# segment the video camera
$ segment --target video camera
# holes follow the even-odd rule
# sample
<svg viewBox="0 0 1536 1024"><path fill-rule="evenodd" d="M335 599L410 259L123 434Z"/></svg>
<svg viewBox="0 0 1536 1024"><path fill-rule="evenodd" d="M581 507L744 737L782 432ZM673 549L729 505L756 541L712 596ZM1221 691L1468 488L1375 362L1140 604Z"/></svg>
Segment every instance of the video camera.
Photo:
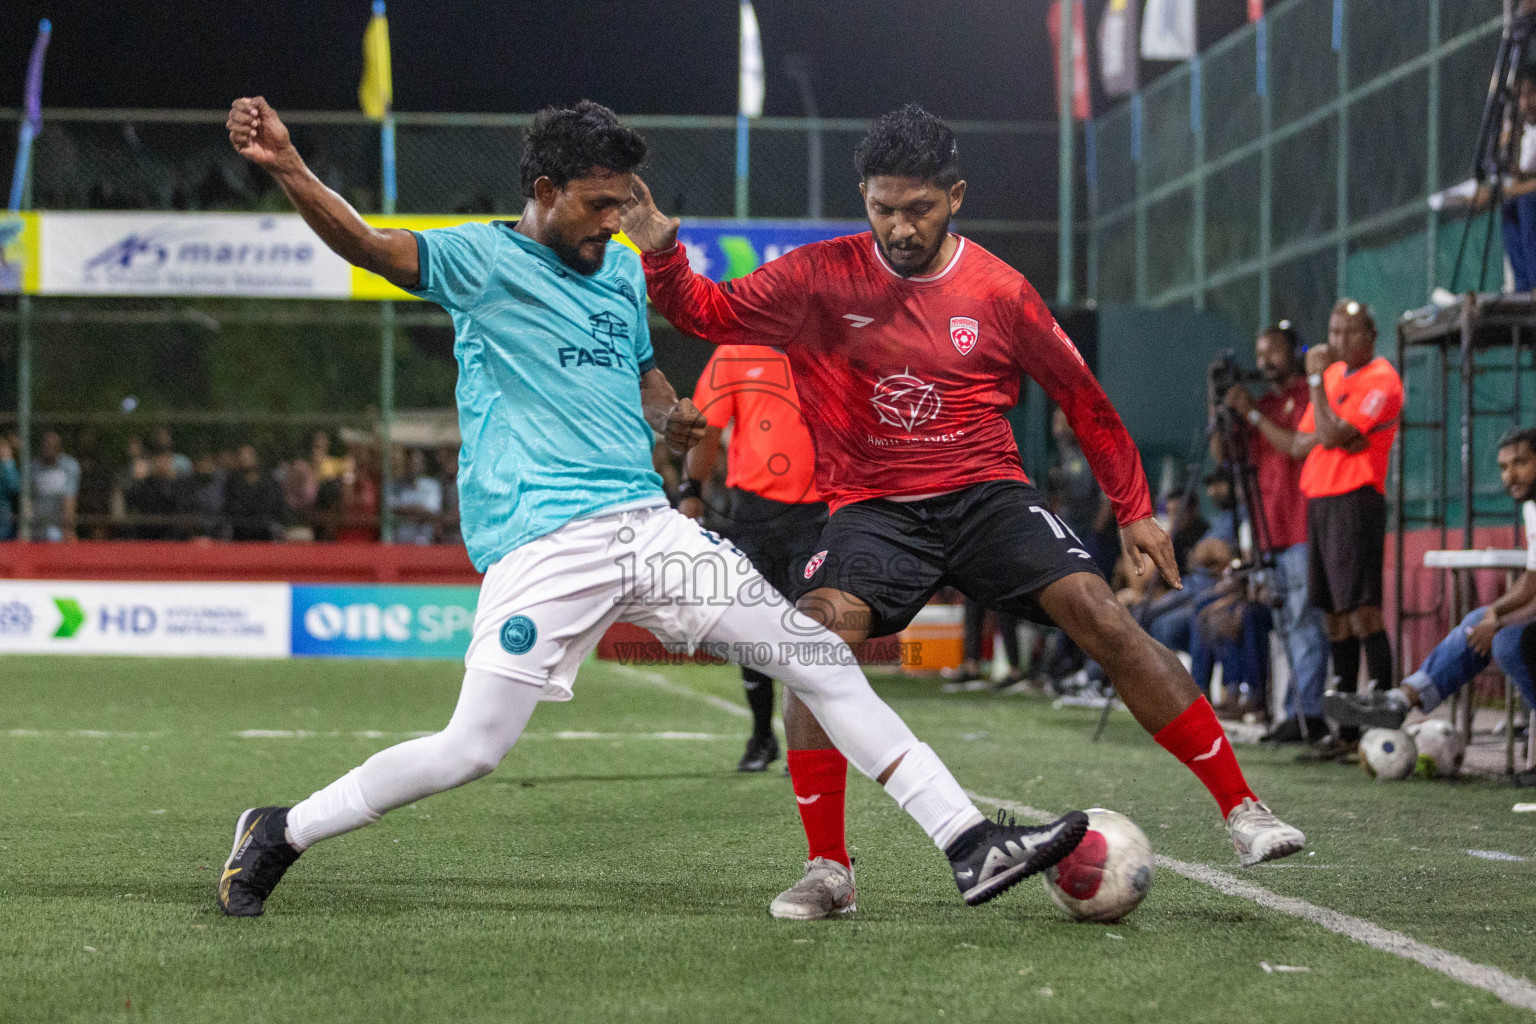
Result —
<svg viewBox="0 0 1536 1024"><path fill-rule="evenodd" d="M1219 406L1222 399L1233 386L1243 383L1263 380L1263 376L1256 371L1244 369L1236 360L1234 350L1227 349L1212 360L1207 369L1207 379L1208 389L1213 403Z"/></svg>

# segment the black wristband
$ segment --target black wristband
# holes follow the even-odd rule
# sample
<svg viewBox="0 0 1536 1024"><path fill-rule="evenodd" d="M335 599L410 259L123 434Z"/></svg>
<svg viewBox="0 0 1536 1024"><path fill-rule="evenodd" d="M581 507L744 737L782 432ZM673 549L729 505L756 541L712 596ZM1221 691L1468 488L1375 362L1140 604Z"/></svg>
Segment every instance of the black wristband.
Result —
<svg viewBox="0 0 1536 1024"><path fill-rule="evenodd" d="M702 481L689 478L684 478L679 484L677 490L678 502L691 498L697 498L702 499L703 485Z"/></svg>

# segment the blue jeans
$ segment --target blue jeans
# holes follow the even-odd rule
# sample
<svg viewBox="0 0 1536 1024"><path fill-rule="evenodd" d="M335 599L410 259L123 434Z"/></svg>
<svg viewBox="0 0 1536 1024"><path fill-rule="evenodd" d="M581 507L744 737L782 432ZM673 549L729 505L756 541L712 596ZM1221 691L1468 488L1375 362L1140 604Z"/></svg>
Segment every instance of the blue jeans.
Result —
<svg viewBox="0 0 1536 1024"><path fill-rule="evenodd" d="M1515 290L1519 292L1529 291L1536 287L1536 193L1505 202L1501 211L1502 233L1505 251L1510 261L1515 281Z"/></svg>
<svg viewBox="0 0 1536 1024"><path fill-rule="evenodd" d="M1416 672L1403 681L1417 691L1422 711L1429 713L1487 668L1491 659L1514 682L1529 707L1536 708L1536 687L1533 683L1531 671L1521 654L1521 637L1529 624L1507 625L1495 634L1492 644L1492 658L1478 653L1467 645L1467 631L1483 619L1486 610L1479 608L1468 614L1433 651Z"/></svg>
<svg viewBox="0 0 1536 1024"><path fill-rule="evenodd" d="M1275 583L1285 600L1278 612L1277 623L1285 640L1293 678L1285 701L1287 716L1296 717L1299 699L1302 714L1312 717L1321 717L1330 648L1327 640L1323 613L1308 602L1308 548L1304 542L1286 548L1276 553Z"/></svg>

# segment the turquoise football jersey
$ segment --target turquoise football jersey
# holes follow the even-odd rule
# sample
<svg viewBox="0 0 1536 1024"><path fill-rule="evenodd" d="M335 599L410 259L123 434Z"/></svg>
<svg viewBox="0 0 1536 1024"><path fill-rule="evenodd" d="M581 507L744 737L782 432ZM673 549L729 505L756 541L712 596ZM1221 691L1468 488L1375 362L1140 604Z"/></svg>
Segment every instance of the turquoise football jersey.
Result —
<svg viewBox="0 0 1536 1024"><path fill-rule="evenodd" d="M639 257L617 241L609 242L602 269L588 277L569 268L550 250L500 221L416 232L422 277L415 294L444 306L453 317L459 374L456 392L462 441L458 478L462 535L474 565L481 572L512 550L576 518L617 506L667 503L660 478L652 469L653 432L642 416L639 377L655 366L645 307L645 280Z"/></svg>

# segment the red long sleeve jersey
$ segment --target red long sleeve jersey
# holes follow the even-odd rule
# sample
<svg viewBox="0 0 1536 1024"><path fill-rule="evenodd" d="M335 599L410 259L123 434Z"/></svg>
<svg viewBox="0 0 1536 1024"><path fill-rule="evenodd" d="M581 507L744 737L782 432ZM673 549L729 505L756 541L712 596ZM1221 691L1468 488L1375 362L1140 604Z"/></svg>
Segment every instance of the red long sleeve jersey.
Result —
<svg viewBox="0 0 1536 1024"><path fill-rule="evenodd" d="M869 498L938 494L993 480L1027 480L1005 412L1018 402L1022 371L1037 381L1065 413L1121 525L1152 515L1151 500L1137 450L1107 397L1032 286L1022 275L979 246L962 238L946 268L931 277L902 278L886 262L870 232L801 246L744 277L720 285L690 270L684 246L643 255L649 294L661 313L681 331L713 343L773 345L786 351L816 450L816 486L833 510Z"/></svg>

